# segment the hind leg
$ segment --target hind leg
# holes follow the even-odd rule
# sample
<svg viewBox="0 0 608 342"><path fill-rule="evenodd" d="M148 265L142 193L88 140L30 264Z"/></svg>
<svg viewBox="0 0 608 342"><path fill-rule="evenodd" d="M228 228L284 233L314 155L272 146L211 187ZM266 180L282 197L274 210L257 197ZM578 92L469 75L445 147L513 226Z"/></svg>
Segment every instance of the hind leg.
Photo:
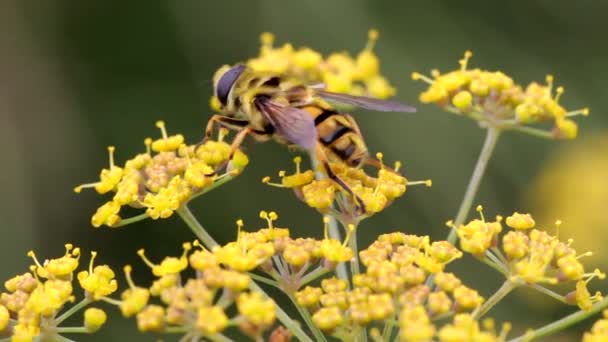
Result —
<svg viewBox="0 0 608 342"><path fill-rule="evenodd" d="M354 198L361 215L366 213L365 205L362 200L359 196L355 194L348 184L331 169L330 165L325 153L321 147L317 144L316 150L316 154L317 158L323 167L328 177L337 184L345 191Z"/></svg>

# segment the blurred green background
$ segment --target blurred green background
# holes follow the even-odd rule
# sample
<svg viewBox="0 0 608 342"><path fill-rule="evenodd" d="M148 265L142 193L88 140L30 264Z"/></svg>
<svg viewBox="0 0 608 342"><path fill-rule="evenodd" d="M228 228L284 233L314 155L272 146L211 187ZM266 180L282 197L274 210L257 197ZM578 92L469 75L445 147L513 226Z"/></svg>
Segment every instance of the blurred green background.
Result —
<svg viewBox="0 0 608 342"><path fill-rule="evenodd" d="M144 137L158 134L153 122L166 119L170 132L182 132L191 142L199 140L209 115L210 76L221 64L234 63L258 54L258 34L266 30L276 33L278 45L288 41L297 46L306 45L325 53L338 50L359 51L365 44L368 28L379 28L381 36L375 50L382 61L382 70L398 90L397 99L419 106L417 115L354 112L372 151L383 151L388 161L403 160L405 175L412 179L433 178L433 188L411 187L405 197L360 227L360 246L366 246L380 233L399 230L443 239L447 232L443 222L454 217L483 141L483 132L473 122L416 102L425 84L410 81L411 71L454 70L465 49L475 52L470 66L501 70L524 84L553 72L557 84L567 88L561 102L568 108L591 107L591 117L579 120L580 138L573 142L546 141L511 132L502 136L476 202L483 203L488 216L507 215L515 210L536 212L540 222L551 227L554 219L567 217L562 233L580 240L575 246L580 250L594 249L597 266L606 260L607 220L602 214L608 200L608 121L603 109L608 107L608 47L606 43L608 2L587 0L473 1L371 1L355 0L317 1L54 1L44 2L5 0L0 7L0 143L3 147L1 175L0 228L2 234L0 279L24 271L30 262L24 254L34 248L42 258L61 255L64 242L73 242L87 251L100 250L98 261L118 268L125 263L135 264L135 279L146 282L148 271L134 253L142 246L153 260L180 253L180 243L193 238L189 230L177 218L155 222L145 222L115 230L90 228L90 216L103 201L95 192L72 193L74 185L95 180L101 168L107 165L106 145L116 145L119 162L142 150ZM244 218L247 229L254 230L263 224L257 217L260 209L278 211L280 226L289 226L295 236L323 234L320 216L298 201L291 192L267 187L259 179L291 166L291 155L283 145L246 143L246 148L252 161L246 172L235 181L193 202L193 211L218 240L224 242L236 236L235 219ZM573 310L520 290L489 314L501 321L515 317L527 327L539 326ZM500 285L500 277L473 260L463 259L452 268L487 297ZM135 322L118 319L89 340L155 340L155 335L135 335ZM547 172L560 172L553 181L545 181ZM564 341L574 337L564 333Z"/></svg>

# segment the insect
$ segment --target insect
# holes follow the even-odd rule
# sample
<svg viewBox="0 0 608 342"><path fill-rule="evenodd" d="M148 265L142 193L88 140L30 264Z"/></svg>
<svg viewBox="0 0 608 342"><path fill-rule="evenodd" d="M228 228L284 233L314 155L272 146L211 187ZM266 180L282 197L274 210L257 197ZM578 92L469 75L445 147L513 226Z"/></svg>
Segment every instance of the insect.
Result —
<svg viewBox="0 0 608 342"><path fill-rule="evenodd" d="M305 85L276 74L254 72L241 63L233 66L226 65L217 70L214 76L214 93L221 105L221 115L213 115L207 124L206 135L209 139L216 124L239 131L232 142L233 152L241 144L246 136L250 135L260 142L273 138L280 143L299 146L317 157L329 177L349 193L354 195L352 191L330 168L329 162L342 162L355 168L365 163L378 166L377 161L369 156L366 145L356 121L349 114L336 111L325 100L377 111L392 112L414 112L416 108L396 102L361 96L354 96L326 91L322 85Z"/></svg>

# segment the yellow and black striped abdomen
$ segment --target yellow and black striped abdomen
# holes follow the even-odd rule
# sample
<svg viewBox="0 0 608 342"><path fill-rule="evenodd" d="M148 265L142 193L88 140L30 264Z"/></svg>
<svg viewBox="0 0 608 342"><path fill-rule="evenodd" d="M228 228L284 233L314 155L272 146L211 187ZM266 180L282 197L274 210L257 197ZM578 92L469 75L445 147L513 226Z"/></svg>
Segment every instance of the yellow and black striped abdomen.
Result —
<svg viewBox="0 0 608 342"><path fill-rule="evenodd" d="M340 161L354 167L359 166L363 160L368 155L367 148L356 123L350 115L338 112L332 109L324 108L317 106L306 106L303 109L310 113L314 120L317 131L319 144L321 144L326 152L331 161Z"/></svg>

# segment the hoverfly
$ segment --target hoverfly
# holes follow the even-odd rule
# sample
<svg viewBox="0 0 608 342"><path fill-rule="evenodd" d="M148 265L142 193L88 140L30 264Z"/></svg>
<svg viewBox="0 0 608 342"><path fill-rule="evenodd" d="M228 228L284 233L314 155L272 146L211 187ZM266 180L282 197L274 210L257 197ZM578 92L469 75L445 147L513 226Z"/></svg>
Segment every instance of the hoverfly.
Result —
<svg viewBox="0 0 608 342"><path fill-rule="evenodd" d="M217 70L214 76L214 94L221 105L221 115L213 115L207 124L206 137L210 137L216 124L239 131L232 143L233 152L241 144L246 136L250 135L260 142L273 138L280 143L299 146L317 157L329 177L350 194L354 195L351 189L331 170L329 162L341 162L352 167L357 167L367 163L378 167L378 162L369 156L367 148L357 123L349 114L336 111L325 100L383 112L414 112L416 108L396 102L361 96L354 96L326 91L321 84L312 86L301 84L277 74L254 72L245 65L239 64L232 66L226 65Z"/></svg>

